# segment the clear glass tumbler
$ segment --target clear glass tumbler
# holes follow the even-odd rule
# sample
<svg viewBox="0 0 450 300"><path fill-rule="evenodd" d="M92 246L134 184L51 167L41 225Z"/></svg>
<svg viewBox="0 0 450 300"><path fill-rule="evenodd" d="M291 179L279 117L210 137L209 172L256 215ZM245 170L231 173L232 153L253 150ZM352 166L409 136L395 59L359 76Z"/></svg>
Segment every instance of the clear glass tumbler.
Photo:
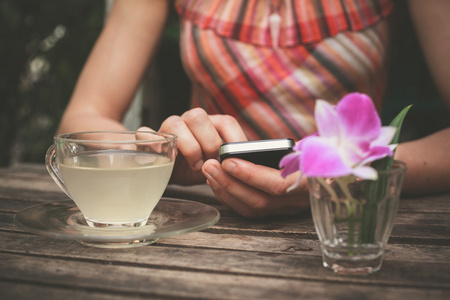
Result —
<svg viewBox="0 0 450 300"><path fill-rule="evenodd" d="M395 161L391 170L378 172L378 180L365 180L351 176L336 178L308 178L311 187L310 198L313 221L320 241L324 266L339 274L356 275L366 275L378 271L381 267L384 256L385 247L391 233L398 208L401 189L406 168L404 163Z"/></svg>

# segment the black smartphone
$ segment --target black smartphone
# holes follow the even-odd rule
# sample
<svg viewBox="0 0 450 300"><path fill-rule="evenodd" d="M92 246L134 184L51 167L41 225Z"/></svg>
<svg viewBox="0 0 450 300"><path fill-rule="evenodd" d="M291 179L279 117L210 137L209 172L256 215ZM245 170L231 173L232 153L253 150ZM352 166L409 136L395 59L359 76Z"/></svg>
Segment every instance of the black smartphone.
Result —
<svg viewBox="0 0 450 300"><path fill-rule="evenodd" d="M291 152L295 143L293 139L287 138L275 139L261 140L242 142L226 143L220 146L219 150L220 160L221 162L227 158L233 157L242 159L261 165L267 166L272 168L279 169L279 162L283 156Z"/></svg>

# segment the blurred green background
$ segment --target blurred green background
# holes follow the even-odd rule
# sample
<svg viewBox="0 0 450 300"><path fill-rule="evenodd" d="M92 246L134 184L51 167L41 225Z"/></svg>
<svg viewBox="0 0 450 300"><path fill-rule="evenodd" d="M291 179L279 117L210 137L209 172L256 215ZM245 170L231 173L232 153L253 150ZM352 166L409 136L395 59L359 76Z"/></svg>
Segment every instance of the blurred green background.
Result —
<svg viewBox="0 0 450 300"><path fill-rule="evenodd" d="M20 163L43 163L46 150L51 143L60 118L66 106L82 67L104 23L106 2L99 0L0 0L0 166L8 166ZM387 122L406 105L413 103L414 107L406 120L407 129L403 136L403 140L415 138L449 125L450 121L448 111L441 101L431 81L408 18L399 22L401 33L396 40L387 96L387 104L381 117ZM187 108L187 99L189 95L189 84L182 70L178 50L178 25L176 16L173 12L154 67L159 88L158 99L164 105L160 107L159 117L163 118L173 113L178 114ZM144 106L143 122L148 125L147 112Z"/></svg>
<svg viewBox="0 0 450 300"><path fill-rule="evenodd" d="M62 1L50 0L45 1L25 0L1 0L0 5L0 92L1 109L0 116L0 167L21 162L43 162L45 150L51 143L61 115L66 105L85 60L102 26L105 12L103 1L66 0Z"/></svg>

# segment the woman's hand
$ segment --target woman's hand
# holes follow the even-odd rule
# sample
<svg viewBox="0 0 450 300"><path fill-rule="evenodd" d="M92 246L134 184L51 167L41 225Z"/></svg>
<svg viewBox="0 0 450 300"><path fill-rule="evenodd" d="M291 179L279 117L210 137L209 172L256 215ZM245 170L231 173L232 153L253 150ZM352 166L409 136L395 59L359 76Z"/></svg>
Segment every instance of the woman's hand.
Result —
<svg viewBox="0 0 450 300"><path fill-rule="evenodd" d="M163 132L176 134L178 137L178 149L179 151L171 180L172 183L181 184L196 184L205 182L205 178L201 172L204 162L209 159L218 159L219 155L219 147L225 142L230 142L247 141L246 136L235 118L225 115L208 115L202 108L195 108L186 112L180 116L172 116L166 119L162 124L159 131Z"/></svg>
<svg viewBox="0 0 450 300"><path fill-rule="evenodd" d="M170 183L183 184L197 184L207 182L221 203L233 209L245 217L261 217L271 215L287 215L294 214L306 209L309 205L309 199L305 181L296 189L287 194L286 190L298 179L298 174L293 174L285 179L281 177L279 170L254 164L245 160L231 158L227 159L220 165L219 158L219 147L224 143L246 141L246 136L239 124L233 117L225 115L208 115L203 109L194 108L179 116L171 116L162 123L159 131L178 135L178 155Z"/></svg>
<svg viewBox="0 0 450 300"><path fill-rule="evenodd" d="M285 179L281 177L279 170L255 164L241 159L230 158L225 160L221 164L216 160L211 159L205 162L202 169L208 184L214 192L218 200L223 204L233 209L243 216L252 218L261 217L272 215L292 215L309 208L309 197L306 180L303 180L297 188L287 193L287 188L297 181L299 174L292 174Z"/></svg>

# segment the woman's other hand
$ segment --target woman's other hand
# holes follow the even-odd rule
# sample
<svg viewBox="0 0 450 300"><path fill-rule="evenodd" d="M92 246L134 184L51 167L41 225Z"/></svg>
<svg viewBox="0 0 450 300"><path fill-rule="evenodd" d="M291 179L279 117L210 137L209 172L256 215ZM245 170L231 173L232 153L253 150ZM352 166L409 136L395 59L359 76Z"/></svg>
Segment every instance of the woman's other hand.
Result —
<svg viewBox="0 0 450 300"><path fill-rule="evenodd" d="M287 189L297 181L299 174L292 174L286 178L282 178L279 170L255 164L241 159L230 158L225 160L221 164L216 160L211 159L205 162L203 166L203 172L207 180L208 185L212 188L218 200L223 204L231 208L243 216L251 218L262 217L272 215L292 215L309 208L309 197L306 180L303 180L298 187L288 193Z"/></svg>

